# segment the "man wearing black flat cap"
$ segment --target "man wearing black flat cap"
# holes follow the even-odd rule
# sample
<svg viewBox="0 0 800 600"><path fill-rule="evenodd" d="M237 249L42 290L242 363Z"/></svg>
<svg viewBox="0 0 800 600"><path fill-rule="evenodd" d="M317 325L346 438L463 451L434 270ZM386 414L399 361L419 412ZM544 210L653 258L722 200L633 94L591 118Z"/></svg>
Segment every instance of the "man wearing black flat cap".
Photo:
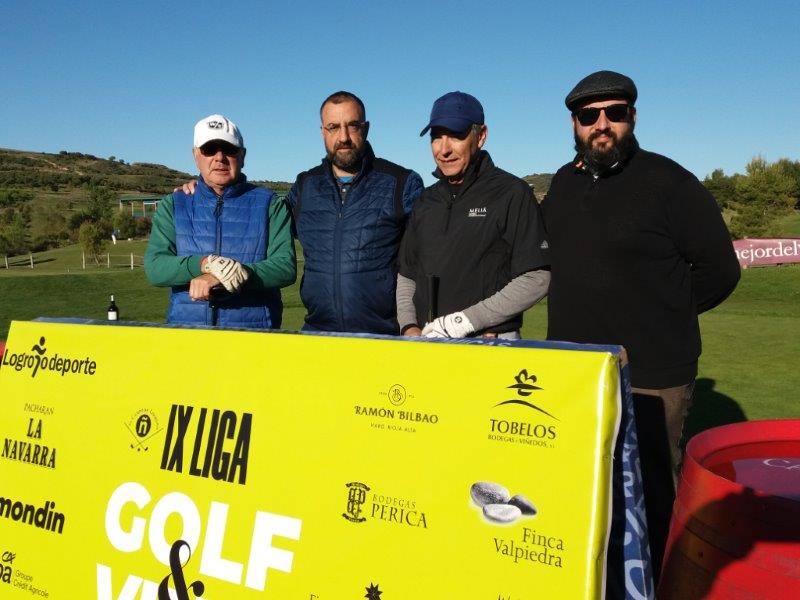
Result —
<svg viewBox="0 0 800 600"><path fill-rule="evenodd" d="M548 306L548 339L585 343L624 345L629 359L654 574L658 577L675 493L675 478L681 457L679 446L684 419L690 405L701 347L698 314L719 305L734 289L739 278L739 268L725 224L715 200L694 175L666 157L640 149L635 136L637 88L629 76L601 70L582 79L566 97L566 104L571 113L577 156L557 172L542 208L551 249L552 276Z"/></svg>
<svg viewBox="0 0 800 600"><path fill-rule="evenodd" d="M518 339L523 313L546 294L549 281L547 250L539 208L531 188L522 180L494 166L489 154L483 149L488 133L482 105L474 96L456 90L441 97L433 104L429 122L420 135L430 132L432 153L437 166L434 176L440 181L425 189L415 205L401 245L397 295L398 322L404 335L440 338L459 338L479 335Z"/></svg>

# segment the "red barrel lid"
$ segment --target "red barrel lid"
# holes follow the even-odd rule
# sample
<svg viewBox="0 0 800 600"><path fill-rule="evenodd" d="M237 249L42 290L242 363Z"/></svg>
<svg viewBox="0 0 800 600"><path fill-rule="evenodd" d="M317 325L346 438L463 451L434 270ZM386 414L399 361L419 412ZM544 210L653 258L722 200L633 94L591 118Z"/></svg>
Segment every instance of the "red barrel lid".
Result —
<svg viewBox="0 0 800 600"><path fill-rule="evenodd" d="M714 473L731 481L761 492L794 500L800 500L800 440L779 442L758 442L728 447L707 456L701 463L705 467Z"/></svg>
<svg viewBox="0 0 800 600"><path fill-rule="evenodd" d="M800 501L800 419L756 421L733 424L712 429L695 436L686 447L687 463L684 475L694 486L702 482L695 476L705 472L709 472L728 481L732 488L747 488L766 495L780 497L793 501ZM729 488L723 491L733 491Z"/></svg>

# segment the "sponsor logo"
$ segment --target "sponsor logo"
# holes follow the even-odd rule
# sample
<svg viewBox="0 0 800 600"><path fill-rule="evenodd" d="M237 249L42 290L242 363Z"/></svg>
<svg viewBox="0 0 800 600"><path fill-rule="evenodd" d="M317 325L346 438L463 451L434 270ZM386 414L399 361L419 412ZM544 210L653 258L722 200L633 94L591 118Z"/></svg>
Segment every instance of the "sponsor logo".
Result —
<svg viewBox="0 0 800 600"><path fill-rule="evenodd" d="M520 539L493 538L495 552L502 557L511 561L516 565L542 566L563 568L565 545L562 538L545 534L523 526Z"/></svg>
<svg viewBox="0 0 800 600"><path fill-rule="evenodd" d="M359 417L365 417L370 419L370 427L379 430L386 430L407 433L416 433L417 427L421 425L425 426L438 424L439 418L438 414L421 412L405 408L401 409L409 400L413 400L415 396L408 392L404 386L396 383L391 385L386 392L380 392L379 396L385 397L389 405L377 406L362 404L354 405L354 414Z"/></svg>
<svg viewBox="0 0 800 600"><path fill-rule="evenodd" d="M395 406L400 406L405 403L405 401L408 395L405 389L402 385L396 384L391 386L388 392L389 401Z"/></svg>
<svg viewBox="0 0 800 600"><path fill-rule="evenodd" d="M528 375L527 369L522 369L515 378L515 383L506 387L509 389L515 389L519 397L500 402L495 406L500 406L510 404L519 404L540 412L556 420L558 420L555 416L527 399L535 390L541 390L541 387L534 385L538 379L534 374Z"/></svg>
<svg viewBox="0 0 800 600"><path fill-rule="evenodd" d="M57 450L41 443L43 435L43 420L39 418L29 418L26 435L27 440L17 440L9 438L5 438L0 458L22 462L55 470Z"/></svg>
<svg viewBox="0 0 800 600"><path fill-rule="evenodd" d="M25 370L30 371L31 377L35 377L39 372L49 371L60 374L62 377L68 375L95 375L98 364L88 356L83 358L61 357L58 353L47 355L46 341L45 337L40 337L39 341L32 346L29 352L18 353L8 348L2 358L2 365L18 372Z"/></svg>
<svg viewBox="0 0 800 600"><path fill-rule="evenodd" d="M379 590L379 584L372 584L371 581L369 586L365 588L366 593L364 597L368 600L381 600L381 596L383 592Z"/></svg>
<svg viewBox="0 0 800 600"><path fill-rule="evenodd" d="M540 249L544 250L549 249L549 244L547 240L543 240L540 245Z"/></svg>
<svg viewBox="0 0 800 600"><path fill-rule="evenodd" d="M367 519L361 516L362 512L362 507L366 500L366 493L371 489L366 485L359 482L351 482L346 484L348 491L346 512L342 516L346 519L352 522L357 523L363 522Z"/></svg>
<svg viewBox="0 0 800 600"><path fill-rule="evenodd" d="M61 534L65 524L65 517L63 513L57 512L54 510L57 503L47 500L44 505L39 507L16 500L10 498L0 497L0 517L8 519L51 532Z"/></svg>
<svg viewBox="0 0 800 600"><path fill-rule="evenodd" d="M19 566L14 564L17 554L9 550L4 550L0 555L0 583L8 585L19 590L30 592L31 597L40 597L47 598L51 595L48 590L37 587L34 583L34 576L20 569Z"/></svg>
<svg viewBox="0 0 800 600"><path fill-rule="evenodd" d="M13 562L17 555L9 551L4 551L0 557L0 581L7 584L11 583L12 566Z"/></svg>
<svg viewBox="0 0 800 600"><path fill-rule="evenodd" d="M40 414L46 416L52 416L55 411L54 407L32 403L25 402L23 409L27 412Z"/></svg>
<svg viewBox="0 0 800 600"><path fill-rule="evenodd" d="M224 125L223 122L215 120L214 120L206 122L209 129L223 129Z"/></svg>
<svg viewBox="0 0 800 600"><path fill-rule="evenodd" d="M470 208L468 211L468 217L472 218L477 217L487 217L487 210L484 206L480 208Z"/></svg>
<svg viewBox="0 0 800 600"><path fill-rule="evenodd" d="M427 529L427 518L425 512L419 509L415 500L396 496L372 490L368 485L361 482L351 482L344 485L347 489L347 499L346 510L341 516L353 523L362 523L368 520L379 521L396 525Z"/></svg>
<svg viewBox="0 0 800 600"><path fill-rule="evenodd" d="M763 264L774 264L798 262L800 255L800 240L784 239L757 240L755 244L746 239L733 241L734 248L738 261L743 265L765 262Z"/></svg>
<svg viewBox="0 0 800 600"><path fill-rule="evenodd" d="M158 419L155 413L148 409L140 409L132 415L130 419L124 423L127 430L131 437L130 448L135 449L138 453L142 451L147 452L149 448L148 442L163 430L159 425Z"/></svg>
<svg viewBox="0 0 800 600"><path fill-rule="evenodd" d="M522 444L531 446L554 447L553 442L557 436L557 430L556 425L528 420L489 418L489 439L500 442ZM515 390L516 397L500 401L493 408L520 406L545 416L551 420L560 421L555 415L541 406L542 401L538 399L534 402L533 397L534 393L543 391L543 388L537 385L537 377L526 369L522 369L514 378L514 383L505 388Z"/></svg>
<svg viewBox="0 0 800 600"><path fill-rule="evenodd" d="M201 408L195 411L195 407L184 405L172 405L169 418L160 469L183 473L185 464L188 463L188 474L228 482L235 482L244 485L246 480L252 419L252 413L242 413L240 417L235 411ZM191 447L191 458L187 462L184 457L188 451L187 440ZM236 440L227 444L226 440Z"/></svg>

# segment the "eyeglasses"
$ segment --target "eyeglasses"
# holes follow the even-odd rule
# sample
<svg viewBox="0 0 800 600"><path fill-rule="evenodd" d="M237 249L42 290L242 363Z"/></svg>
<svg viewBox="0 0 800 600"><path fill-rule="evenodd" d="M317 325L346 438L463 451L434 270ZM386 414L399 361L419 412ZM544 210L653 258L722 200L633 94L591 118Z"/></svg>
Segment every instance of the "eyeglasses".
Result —
<svg viewBox="0 0 800 600"><path fill-rule="evenodd" d="M234 157L238 155L241 150L242 149L227 142L221 141L210 141L199 148L202 155L206 157L214 157L220 150L226 157Z"/></svg>
<svg viewBox="0 0 800 600"><path fill-rule="evenodd" d="M601 111L604 111L607 119L612 122L617 123L625 121L628 117L630 113L630 105L621 103L602 107L586 107L573 112L573 115L582 126L590 126L597 122L600 116Z"/></svg>
<svg viewBox="0 0 800 600"><path fill-rule="evenodd" d="M350 134L355 134L359 132L367 125L366 121L361 122L357 121L353 121L346 124L345 126ZM342 126L341 124L335 124L331 123L322 127L327 132L332 135L338 134L341 130Z"/></svg>

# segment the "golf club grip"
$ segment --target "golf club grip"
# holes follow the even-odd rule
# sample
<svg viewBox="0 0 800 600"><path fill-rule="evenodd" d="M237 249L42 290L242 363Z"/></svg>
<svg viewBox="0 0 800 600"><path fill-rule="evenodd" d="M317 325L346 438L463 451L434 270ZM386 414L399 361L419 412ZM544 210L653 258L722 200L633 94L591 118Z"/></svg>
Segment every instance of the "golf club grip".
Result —
<svg viewBox="0 0 800 600"><path fill-rule="evenodd" d="M427 277L429 305L428 322L431 322L438 317L438 277L434 275L428 275Z"/></svg>

